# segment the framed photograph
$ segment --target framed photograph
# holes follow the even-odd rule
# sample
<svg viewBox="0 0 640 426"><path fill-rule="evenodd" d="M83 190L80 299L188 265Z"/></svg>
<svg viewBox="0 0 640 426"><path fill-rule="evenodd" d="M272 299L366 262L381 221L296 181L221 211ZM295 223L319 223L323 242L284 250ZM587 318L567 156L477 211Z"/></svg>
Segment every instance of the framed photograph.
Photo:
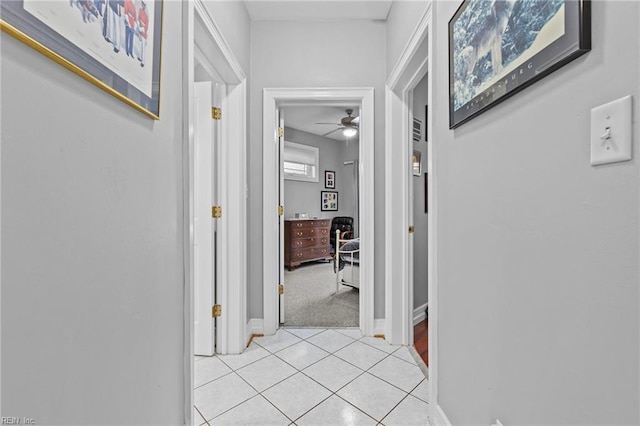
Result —
<svg viewBox="0 0 640 426"><path fill-rule="evenodd" d="M412 160L412 166L413 176L421 176L421 152L419 151L413 151Z"/></svg>
<svg viewBox="0 0 640 426"><path fill-rule="evenodd" d="M507 1L465 0L449 22L449 84L450 88L449 111L449 128L455 128L589 51L591 47L591 0Z"/></svg>
<svg viewBox="0 0 640 426"><path fill-rule="evenodd" d="M413 120L413 141L418 142L420 142L422 138L422 133L423 125L421 120L414 117Z"/></svg>
<svg viewBox="0 0 640 426"><path fill-rule="evenodd" d="M160 76L163 0L73 0L65 1L17 0L0 2L0 29L9 34L141 112L154 119L159 119Z"/></svg>
<svg viewBox="0 0 640 426"><path fill-rule="evenodd" d="M335 187L335 171L325 171L325 188L329 188L334 189Z"/></svg>
<svg viewBox="0 0 640 426"><path fill-rule="evenodd" d="M426 215L428 212L428 175L426 172L424 175L424 185L425 189L424 196L424 211Z"/></svg>
<svg viewBox="0 0 640 426"><path fill-rule="evenodd" d="M321 191L321 211L338 211L338 192L332 191Z"/></svg>
<svg viewBox="0 0 640 426"><path fill-rule="evenodd" d="M427 127L428 119L428 105L425 105L425 118L424 129L424 133L425 137L424 138L425 142L428 142L428 125Z"/></svg>

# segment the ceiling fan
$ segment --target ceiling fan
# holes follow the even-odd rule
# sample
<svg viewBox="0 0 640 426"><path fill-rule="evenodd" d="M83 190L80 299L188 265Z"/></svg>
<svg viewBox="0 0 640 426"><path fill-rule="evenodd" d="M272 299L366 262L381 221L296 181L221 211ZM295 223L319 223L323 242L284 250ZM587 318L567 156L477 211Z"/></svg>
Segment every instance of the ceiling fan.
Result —
<svg viewBox="0 0 640 426"><path fill-rule="evenodd" d="M339 127L326 133L321 136L327 136L337 131L342 130L344 136L349 137L355 136L359 129L359 117L352 117L353 109L346 109L347 116L342 118L340 123L315 123L318 124L325 124L338 126Z"/></svg>

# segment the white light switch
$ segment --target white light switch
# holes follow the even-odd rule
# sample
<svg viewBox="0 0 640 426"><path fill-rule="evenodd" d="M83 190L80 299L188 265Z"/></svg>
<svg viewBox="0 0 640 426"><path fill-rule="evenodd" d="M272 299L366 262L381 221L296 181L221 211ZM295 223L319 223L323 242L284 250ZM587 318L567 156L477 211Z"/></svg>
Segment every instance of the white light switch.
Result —
<svg viewBox="0 0 640 426"><path fill-rule="evenodd" d="M627 96L600 106L591 110L591 165L598 165L631 160L632 123L632 107L631 96Z"/></svg>

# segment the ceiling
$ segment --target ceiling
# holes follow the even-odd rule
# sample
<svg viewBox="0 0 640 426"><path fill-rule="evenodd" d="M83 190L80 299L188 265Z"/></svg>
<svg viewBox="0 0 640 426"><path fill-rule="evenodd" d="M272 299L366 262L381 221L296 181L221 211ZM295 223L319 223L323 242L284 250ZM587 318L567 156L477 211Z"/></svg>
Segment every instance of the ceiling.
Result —
<svg viewBox="0 0 640 426"><path fill-rule="evenodd" d="M245 6L251 20L368 20L386 20L393 0L345 0L341 1L305 0L274 1L270 0L245 0Z"/></svg>
<svg viewBox="0 0 640 426"><path fill-rule="evenodd" d="M345 109L348 107L324 106L297 106L293 107L287 107L283 108L283 115L285 122L285 126L318 135L322 135L338 127L337 124L340 123L341 118L347 116ZM345 141L346 137L339 130L326 137L339 141ZM352 117L359 116L359 110L357 106L352 106L353 112ZM318 122L336 123L336 126L328 125L319 125ZM354 138L358 138L357 134Z"/></svg>

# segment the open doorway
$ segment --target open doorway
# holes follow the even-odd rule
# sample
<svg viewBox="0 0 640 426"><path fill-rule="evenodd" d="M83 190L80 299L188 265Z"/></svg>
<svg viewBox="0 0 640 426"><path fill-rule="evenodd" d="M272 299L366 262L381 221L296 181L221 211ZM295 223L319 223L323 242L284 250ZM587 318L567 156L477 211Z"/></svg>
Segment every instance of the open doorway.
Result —
<svg viewBox="0 0 640 426"><path fill-rule="evenodd" d="M279 326L287 320L282 315L286 301L286 287L281 283L284 276L284 249L281 237L284 233L284 212L295 213L286 207L282 198L284 191L279 178L279 160L284 144L286 123L280 120L282 108L290 107L313 106L338 106L344 109L357 107L360 115L358 155L359 209L357 216L358 223L360 263L358 278L361 284L358 294L359 311L358 320L360 331L366 336L372 336L374 327L373 312L373 274L374 270L373 253L375 236L373 229L374 212L373 197L373 150L364 148L373 145L373 88L324 88L316 89L294 88L264 89L263 108L263 214L263 272L265 281L264 302L264 335L274 334ZM326 196L327 205L334 203L334 198ZM324 186L324 168L319 178ZM323 194L317 194L318 205ZM340 116L347 116L346 112Z"/></svg>
<svg viewBox="0 0 640 426"><path fill-rule="evenodd" d="M428 111L428 76L425 75L412 91L412 104L411 143L413 148L412 157L412 194L411 198L414 231L412 235L413 245L412 251L413 259L413 324L414 348L428 367L428 264L426 260L428 256L428 177L427 167L428 161L428 140L426 127Z"/></svg>
<svg viewBox="0 0 640 426"><path fill-rule="evenodd" d="M283 184L284 230L280 244L284 246L284 270L283 274L284 296L284 326L297 327L359 327L359 321L359 171L359 106L302 105L283 107L280 113L285 122L283 154L280 158Z"/></svg>
<svg viewBox="0 0 640 426"><path fill-rule="evenodd" d="M185 47L187 57L184 65L183 80L183 112L184 116L182 158L182 185L185 196L183 200L184 268L185 351L185 423L190 425L199 415L194 405L194 389L209 381L207 376L211 371L203 360L217 361L215 355L241 353L246 345L246 189L246 76L230 49L224 42L207 9L200 0L183 4L183 18L187 36ZM199 358L200 368L195 368L195 353L207 356Z"/></svg>

